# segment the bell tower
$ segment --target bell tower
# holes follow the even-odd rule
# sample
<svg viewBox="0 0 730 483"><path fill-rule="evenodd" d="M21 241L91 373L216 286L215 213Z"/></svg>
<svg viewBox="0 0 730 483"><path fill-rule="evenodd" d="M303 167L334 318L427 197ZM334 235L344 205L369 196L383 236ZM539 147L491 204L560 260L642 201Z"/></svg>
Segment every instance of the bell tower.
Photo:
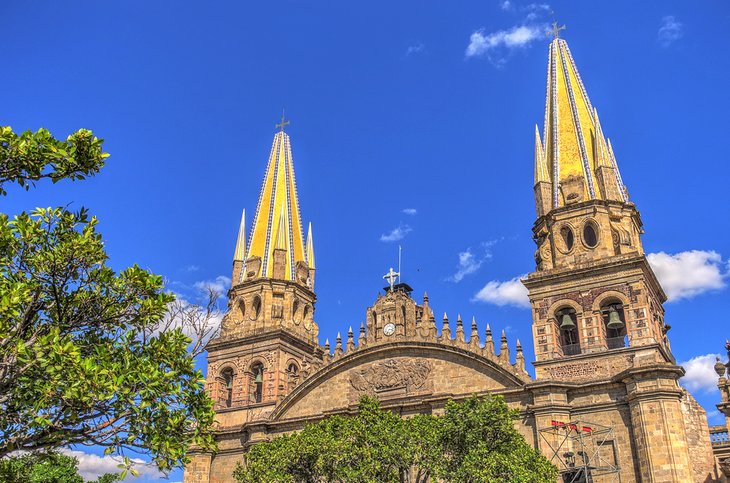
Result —
<svg viewBox="0 0 730 483"><path fill-rule="evenodd" d="M690 462L681 409L682 391L676 381L685 373L675 362L670 349L663 307L666 297L645 256L641 241L642 225L640 215L623 182L610 140L604 136L597 110L593 107L566 41L558 37L557 27L549 47L544 128L542 139L536 126L534 185L537 218L533 227L536 269L523 282L528 290L532 311L536 382L545 388L545 397L536 396L535 415L539 427L549 426L550 421L568 421L577 417L572 406L580 397L570 389L572 384L607 384L621 391L611 396L627 402L625 419L630 417L642 481L690 481Z"/></svg>
<svg viewBox="0 0 730 483"><path fill-rule="evenodd" d="M618 168L610 140L604 137L597 111L592 105L565 40L557 38L550 43L544 132L542 140L536 126L535 135L535 177L534 188L537 216L532 232L538 248L535 253L536 269L526 280L533 308L534 333L537 362L542 362L630 347L651 345L657 347L667 360L671 360L662 305L666 297L646 259L641 242L642 222L635 205L631 202Z"/></svg>
<svg viewBox="0 0 730 483"><path fill-rule="evenodd" d="M314 320L316 297L314 291L314 248L311 223L308 228L308 240L304 240L289 135L283 130L287 122L282 119L274 139L253 222L247 242L245 210L242 216L233 258L232 285L228 295L228 311L222 319L220 336L209 343L207 387L215 405L221 428L239 425L269 411L305 377L322 364L323 352L317 341L318 327Z"/></svg>

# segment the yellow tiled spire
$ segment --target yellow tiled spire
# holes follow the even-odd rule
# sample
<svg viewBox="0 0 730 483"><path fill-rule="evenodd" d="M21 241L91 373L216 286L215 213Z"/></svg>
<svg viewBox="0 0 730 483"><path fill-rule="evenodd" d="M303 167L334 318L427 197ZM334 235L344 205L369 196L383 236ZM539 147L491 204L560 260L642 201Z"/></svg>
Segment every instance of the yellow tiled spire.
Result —
<svg viewBox="0 0 730 483"><path fill-rule="evenodd" d="M550 182L550 179L546 162L543 144L542 143L537 125L535 127L535 164L534 183L537 184L541 182Z"/></svg>
<svg viewBox="0 0 730 483"><path fill-rule="evenodd" d="M315 262L314 250L313 245L312 226L310 221L308 228L308 232L306 242L306 256L308 265L310 269L316 269Z"/></svg>
<svg viewBox="0 0 730 483"><path fill-rule="evenodd" d="M295 281L295 267L297 262L306 261L301 219L295 181L294 170L289 136L283 130L287 123L282 119L280 131L275 134L248 244L248 257L260 257L261 261L258 277L273 278L273 253L275 248L286 250L286 260L285 279Z"/></svg>
<svg viewBox="0 0 730 483"><path fill-rule="evenodd" d="M245 209L243 209L239 229L237 240L234 252L234 261L240 261L242 262L246 260L246 251L245 228L245 218L246 214Z"/></svg>
<svg viewBox="0 0 730 483"><path fill-rule="evenodd" d="M557 37L550 42L545 116L544 151L545 166L552 184L552 208L557 208L573 201L583 201L591 199L604 199L620 201L628 201L620 179L618 168L610 154L610 149L601 129L597 114L591 103L566 41ZM601 167L607 168L606 172L599 175L597 170ZM536 183L539 169L536 164ZM614 189L617 184L620 188ZM600 176L610 177L605 179Z"/></svg>

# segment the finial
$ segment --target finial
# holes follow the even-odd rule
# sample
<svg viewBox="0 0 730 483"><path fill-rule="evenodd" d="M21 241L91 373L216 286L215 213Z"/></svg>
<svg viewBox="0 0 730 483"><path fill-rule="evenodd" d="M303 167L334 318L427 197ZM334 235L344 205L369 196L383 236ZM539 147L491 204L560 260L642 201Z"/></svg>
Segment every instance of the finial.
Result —
<svg viewBox="0 0 730 483"><path fill-rule="evenodd" d="M429 302L427 301L429 300L427 292L424 292L423 298L424 304Z"/></svg>
<svg viewBox="0 0 730 483"><path fill-rule="evenodd" d="M725 374L726 370L725 366L721 361L719 356L717 357L716 358L716 362L714 366L714 368L718 376L718 377L722 378Z"/></svg>
<svg viewBox="0 0 730 483"><path fill-rule="evenodd" d="M522 352L522 347L519 339L517 339L516 344L516 348L517 352Z"/></svg>
<svg viewBox="0 0 730 483"><path fill-rule="evenodd" d="M290 121L285 120L284 109L282 109L282 115L280 123L276 124L276 126L274 127L280 128L281 132L284 132L284 129L286 125L290 124Z"/></svg>
<svg viewBox="0 0 730 483"><path fill-rule="evenodd" d="M506 343L507 340L504 328L501 333L501 341L504 343Z"/></svg>
<svg viewBox="0 0 730 483"><path fill-rule="evenodd" d="M348 352L353 351L355 347L353 333L352 327L350 326L348 331L347 342L347 350Z"/></svg>
<svg viewBox="0 0 730 483"><path fill-rule="evenodd" d="M565 25L560 26L559 27L558 22L554 21L551 29L546 31L546 35L549 36L553 35L553 39L558 39L559 37L559 32L566 29Z"/></svg>
<svg viewBox="0 0 730 483"><path fill-rule="evenodd" d="M457 326L460 327L463 325L462 320L460 314L457 314Z"/></svg>
<svg viewBox="0 0 730 483"><path fill-rule="evenodd" d="M487 323L486 328L486 335L491 338L492 334L491 328L489 323Z"/></svg>
<svg viewBox="0 0 730 483"><path fill-rule="evenodd" d="M476 321L475 316L473 316L471 324L472 325L472 329L475 330L477 328L477 324Z"/></svg>

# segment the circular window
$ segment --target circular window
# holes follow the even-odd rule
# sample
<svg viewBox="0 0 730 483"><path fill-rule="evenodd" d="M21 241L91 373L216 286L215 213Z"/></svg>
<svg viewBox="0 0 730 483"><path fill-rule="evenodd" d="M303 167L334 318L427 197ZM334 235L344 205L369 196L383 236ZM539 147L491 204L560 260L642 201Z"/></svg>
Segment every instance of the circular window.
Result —
<svg viewBox="0 0 730 483"><path fill-rule="evenodd" d="M254 298L252 306L253 311L252 318L253 320L258 319L261 309L261 299L258 295Z"/></svg>
<svg viewBox="0 0 730 483"><path fill-rule="evenodd" d="M589 221L584 225L583 230L583 240L586 246L593 248L598 245L598 237L596 227L594 223Z"/></svg>
<svg viewBox="0 0 730 483"><path fill-rule="evenodd" d="M561 246L565 252L572 250L574 243L574 235L572 230L569 226L565 225L560 228L559 234L560 242Z"/></svg>

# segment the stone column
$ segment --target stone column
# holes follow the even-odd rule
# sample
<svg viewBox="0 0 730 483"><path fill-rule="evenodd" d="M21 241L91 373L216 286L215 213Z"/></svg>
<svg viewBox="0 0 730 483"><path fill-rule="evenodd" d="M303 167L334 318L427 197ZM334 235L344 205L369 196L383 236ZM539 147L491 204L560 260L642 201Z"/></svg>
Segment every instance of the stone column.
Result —
<svg viewBox="0 0 730 483"><path fill-rule="evenodd" d="M642 482L693 481L692 471L681 403L682 392L676 381L684 372L680 367L662 364L630 369L616 377L626 384L638 465Z"/></svg>
<svg viewBox="0 0 730 483"><path fill-rule="evenodd" d="M190 455L190 461L185 468L183 478L183 483L209 483L210 481L212 454L208 453L194 453Z"/></svg>

